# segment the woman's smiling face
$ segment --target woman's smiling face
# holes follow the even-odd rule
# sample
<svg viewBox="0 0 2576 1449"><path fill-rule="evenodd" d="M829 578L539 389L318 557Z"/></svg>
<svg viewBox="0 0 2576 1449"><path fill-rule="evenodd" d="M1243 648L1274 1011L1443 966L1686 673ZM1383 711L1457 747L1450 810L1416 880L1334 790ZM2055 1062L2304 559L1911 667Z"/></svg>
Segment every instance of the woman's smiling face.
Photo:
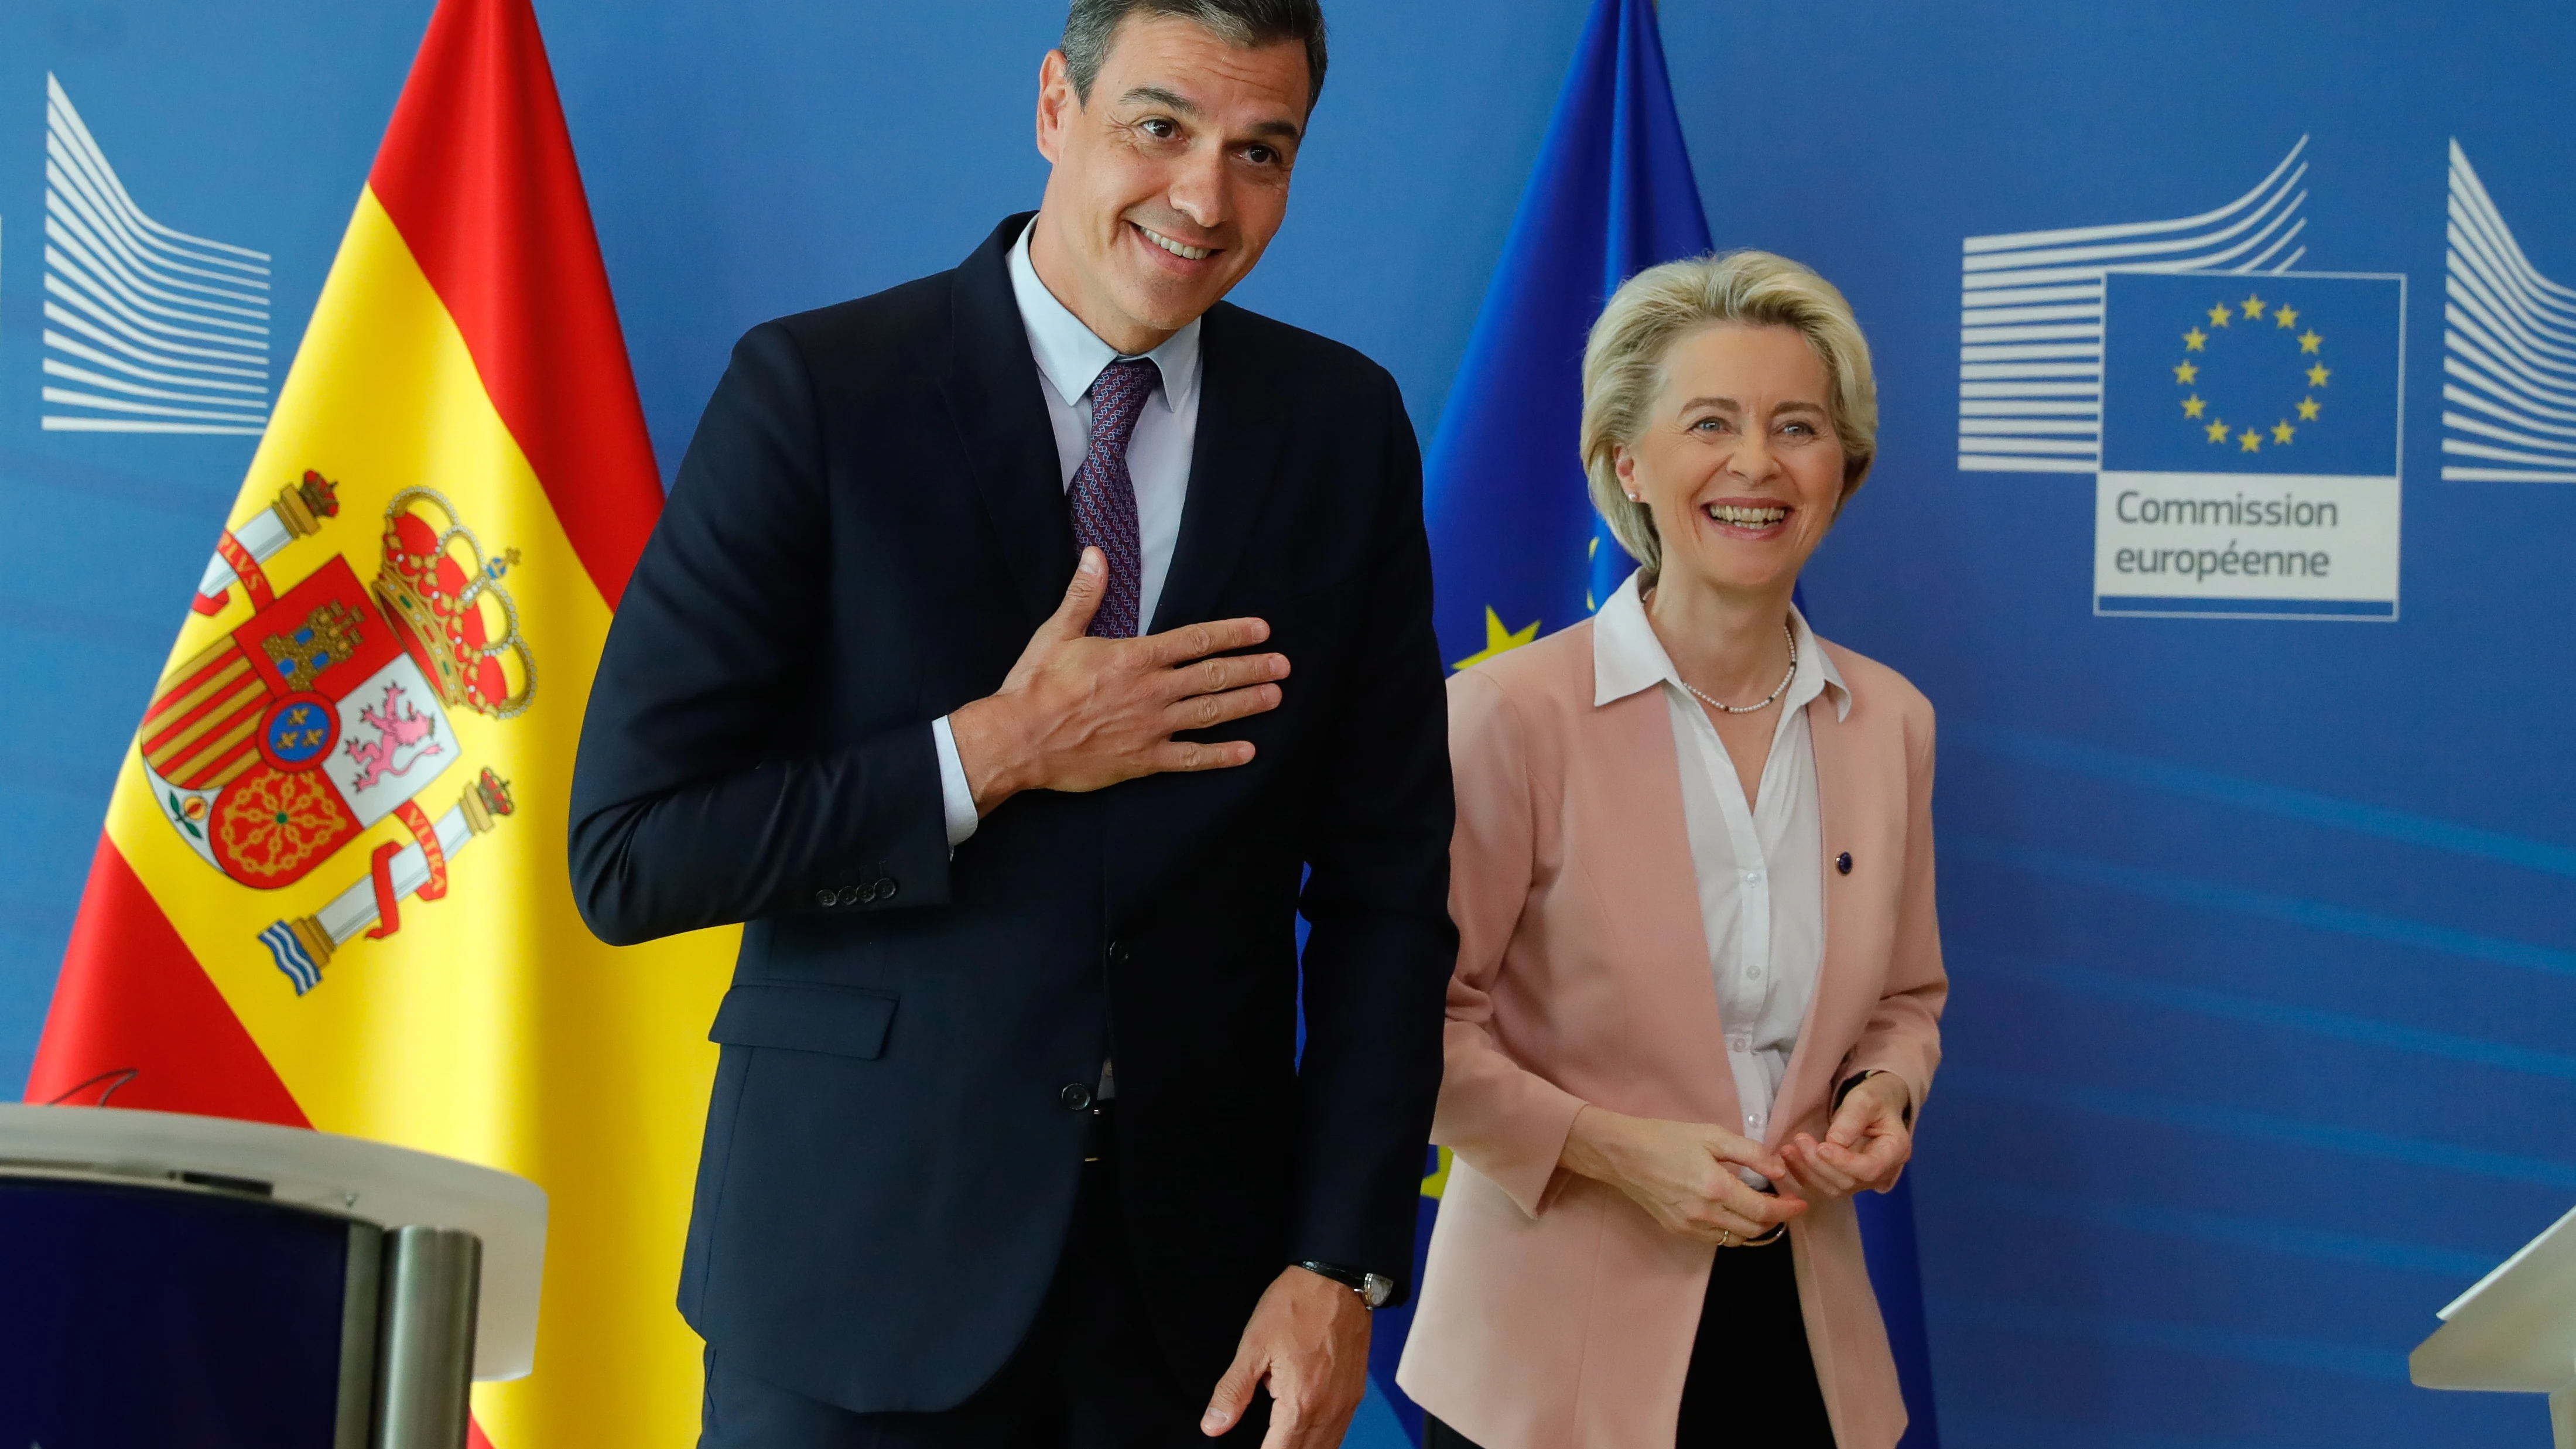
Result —
<svg viewBox="0 0 2576 1449"><path fill-rule="evenodd" d="M1719 324L1679 338L1663 361L1663 385L1636 440L1616 450L1616 470L1623 488L1651 510L1662 548L1662 580L1678 582L1682 576L1723 593L1786 591L1833 522L1844 486L1845 454L1831 421L1829 380L1820 356L1801 333L1790 327Z"/></svg>

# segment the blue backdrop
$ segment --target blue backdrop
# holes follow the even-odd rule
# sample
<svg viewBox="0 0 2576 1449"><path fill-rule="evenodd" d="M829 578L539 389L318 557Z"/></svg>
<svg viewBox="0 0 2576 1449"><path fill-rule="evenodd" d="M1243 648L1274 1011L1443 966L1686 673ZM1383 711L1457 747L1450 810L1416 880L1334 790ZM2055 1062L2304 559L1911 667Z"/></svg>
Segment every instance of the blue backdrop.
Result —
<svg viewBox="0 0 2576 1449"><path fill-rule="evenodd" d="M1914 1184L1944 1440L1958 1446L2266 1449L2541 1442L2538 1400L2414 1391L2402 1360L2439 1305L2576 1198L2576 785L2561 722L2576 703L2576 618L2565 561L2576 527L2576 203L2565 192L2576 23L2562 7L2282 3L1666 4L1663 28L1680 117L1718 244L1767 246L1814 263L1850 294L1877 349L1884 396L1881 466L1810 572L1831 633L1909 673L1942 709L1942 902L1957 991ZM283 373L428 12L427 1L115 4L28 0L0 18L0 497L18 538L0 606L0 1073L25 1071L116 764L250 452L246 436L46 430L42 418L156 417L42 395L112 396L44 364L100 369L42 335L85 283L45 254L49 72L142 213L183 232L271 255L269 380ZM666 470L740 329L950 264L1042 181L1029 130L1035 68L1062 14L1054 0L927 6L548 0L540 6ZM1582 23L1583 0L1343 2L1335 67L1287 230L1240 300L1359 345L1394 369L1427 437L1437 421ZM2395 433L2398 471L2300 483L2339 505L2330 587L2240 597L2198 578L2106 587L2123 534L2099 517L2101 420L2139 402L2099 361L2140 315L2104 271L2213 271L2206 307L2260 301L2272 271L2403 276L2398 396L2370 426ZM2186 502L2290 476L2162 460ZM2210 553L2277 543L2271 526L2234 517L2169 541Z"/></svg>

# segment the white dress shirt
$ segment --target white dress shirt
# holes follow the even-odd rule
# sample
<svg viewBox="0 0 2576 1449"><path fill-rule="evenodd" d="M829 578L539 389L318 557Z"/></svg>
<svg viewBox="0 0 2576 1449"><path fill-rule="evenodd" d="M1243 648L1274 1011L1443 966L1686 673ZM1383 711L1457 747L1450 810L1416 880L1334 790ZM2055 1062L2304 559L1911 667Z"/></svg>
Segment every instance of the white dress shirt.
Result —
<svg viewBox="0 0 2576 1449"><path fill-rule="evenodd" d="M1184 511L1198 419L1202 367L1199 320L1194 319L1144 357L1156 363L1161 379L1152 400L1142 409L1129 442L1127 461L1135 496L1141 558L1138 603L1139 627L1149 630L1171 565ZM1034 220L1010 251L1007 263L1015 297L1041 381L1041 391L1057 444L1062 486L1068 490L1088 451L1092 384L1110 363L1122 357L1064 306L1037 276L1029 254ZM940 769L947 839L952 849L975 833L979 820L948 720L944 716L932 725Z"/></svg>
<svg viewBox="0 0 2576 1449"><path fill-rule="evenodd" d="M1707 711L1683 684L1647 617L1634 572L1595 616L1596 707L1659 685L1669 708L1679 764L1681 796L1726 1050L1743 1115L1742 1135L1766 1142L1772 1108L1815 990L1823 949L1823 862L1818 788L1806 706L1829 690L1839 719L1850 707L1850 693L1797 610L1790 612L1798 659L1794 677L1778 705L1777 724L1754 803L1748 806L1738 773Z"/></svg>

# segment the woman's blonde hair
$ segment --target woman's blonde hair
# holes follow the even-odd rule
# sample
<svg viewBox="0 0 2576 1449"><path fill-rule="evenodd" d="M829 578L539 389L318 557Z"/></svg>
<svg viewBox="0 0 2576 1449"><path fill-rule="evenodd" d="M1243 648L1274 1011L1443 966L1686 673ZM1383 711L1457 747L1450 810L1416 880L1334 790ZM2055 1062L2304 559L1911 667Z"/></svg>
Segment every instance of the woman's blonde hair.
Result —
<svg viewBox="0 0 2576 1449"><path fill-rule="evenodd" d="M1831 422L1844 455L1844 479L1836 513L1863 484L1874 459L1878 401L1868 346L1845 297L1813 269L1777 255L1753 249L1662 264L1639 273L1618 289L1591 330L1584 357L1581 450L1592 500L1619 542L1652 579L1660 570L1660 544L1648 507L1628 497L1616 473L1616 449L1636 442L1664 385L1664 365L1677 341L1705 327L1724 324L1790 327L1807 339L1825 369Z"/></svg>

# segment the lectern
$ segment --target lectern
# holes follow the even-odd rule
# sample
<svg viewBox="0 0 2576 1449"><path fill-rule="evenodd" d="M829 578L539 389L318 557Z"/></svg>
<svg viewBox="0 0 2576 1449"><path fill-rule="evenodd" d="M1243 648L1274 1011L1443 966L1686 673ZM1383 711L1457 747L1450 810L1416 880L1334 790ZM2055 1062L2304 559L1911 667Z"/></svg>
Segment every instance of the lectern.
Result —
<svg viewBox="0 0 2576 1449"><path fill-rule="evenodd" d="M2556 1449L2576 1449L2576 1211L2570 1212L2439 1312L2444 1324L2409 1356L2412 1382L2430 1388L2549 1393Z"/></svg>
<svg viewBox="0 0 2576 1449"><path fill-rule="evenodd" d="M526 1179L468 1163L363 1139L266 1124L137 1110L0 1104L0 1446L93 1449L179 1444L231 1449L464 1449L470 1380L522 1377L532 1365L546 1221L546 1195Z"/></svg>

